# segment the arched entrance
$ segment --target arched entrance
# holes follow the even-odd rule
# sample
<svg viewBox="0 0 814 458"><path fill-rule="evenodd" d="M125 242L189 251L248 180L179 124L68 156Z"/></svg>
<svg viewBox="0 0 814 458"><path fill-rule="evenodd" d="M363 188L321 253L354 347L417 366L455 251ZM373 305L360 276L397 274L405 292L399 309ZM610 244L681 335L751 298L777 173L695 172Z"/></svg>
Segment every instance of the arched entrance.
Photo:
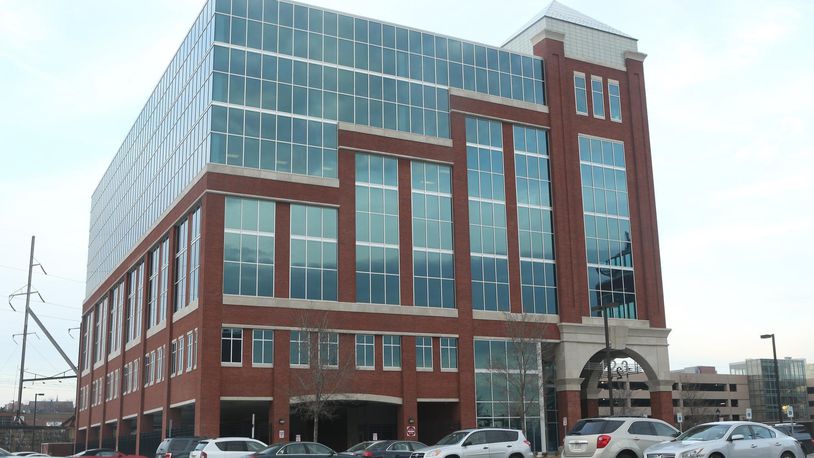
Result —
<svg viewBox="0 0 814 458"><path fill-rule="evenodd" d="M604 331L601 317L584 317L582 323L560 323L561 342L557 350L557 393L560 424L565 425L560 434L561 438L578 419L600 415L600 403L609 403L606 395L603 401L602 393L607 393L607 379L604 362L606 357ZM650 328L646 321L617 319L610 318L609 323L610 357L612 361L626 361L640 368L643 375L639 375L649 392L649 408L640 405L639 414L643 412L651 416L673 423L672 392L672 381L670 373L667 346L668 329ZM642 384L630 385L630 379L625 380L614 380L612 386L619 395L631 387L642 388ZM630 404L618 404L613 405L632 409Z"/></svg>

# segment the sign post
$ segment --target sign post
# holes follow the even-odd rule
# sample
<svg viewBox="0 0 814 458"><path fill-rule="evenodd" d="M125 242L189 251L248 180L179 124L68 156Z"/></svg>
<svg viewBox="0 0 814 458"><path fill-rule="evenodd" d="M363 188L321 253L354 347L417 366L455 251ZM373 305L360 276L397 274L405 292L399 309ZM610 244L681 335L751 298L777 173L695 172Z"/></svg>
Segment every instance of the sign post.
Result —
<svg viewBox="0 0 814 458"><path fill-rule="evenodd" d="M678 412L676 415L677 422L678 422L680 427L680 431L683 432L683 423L684 419L683 414L682 412Z"/></svg>

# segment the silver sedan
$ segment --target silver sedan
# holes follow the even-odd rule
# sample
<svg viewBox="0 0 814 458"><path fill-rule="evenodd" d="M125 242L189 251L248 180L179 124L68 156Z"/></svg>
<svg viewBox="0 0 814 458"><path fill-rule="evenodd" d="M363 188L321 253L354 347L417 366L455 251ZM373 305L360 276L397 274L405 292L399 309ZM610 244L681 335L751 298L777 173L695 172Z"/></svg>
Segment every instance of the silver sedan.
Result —
<svg viewBox="0 0 814 458"><path fill-rule="evenodd" d="M685 458L804 458L805 456L798 442L773 428L759 423L742 421L728 421L702 424L689 429L672 441L651 446L645 450L645 458L664 458L668 457Z"/></svg>

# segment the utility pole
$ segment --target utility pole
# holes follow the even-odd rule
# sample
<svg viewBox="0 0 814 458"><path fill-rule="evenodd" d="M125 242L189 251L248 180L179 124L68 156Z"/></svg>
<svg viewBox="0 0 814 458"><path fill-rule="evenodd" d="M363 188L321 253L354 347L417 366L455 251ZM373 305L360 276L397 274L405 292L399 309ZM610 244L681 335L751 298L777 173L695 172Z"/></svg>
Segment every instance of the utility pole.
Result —
<svg viewBox="0 0 814 458"><path fill-rule="evenodd" d="M22 339L22 347L18 391L16 417L17 422L22 423L21 412L22 395L25 364L25 358L26 352L28 320L30 307L30 298L31 292L32 274L34 263L34 258L35 236L31 237L30 259L28 273L28 279L26 291L23 334Z"/></svg>

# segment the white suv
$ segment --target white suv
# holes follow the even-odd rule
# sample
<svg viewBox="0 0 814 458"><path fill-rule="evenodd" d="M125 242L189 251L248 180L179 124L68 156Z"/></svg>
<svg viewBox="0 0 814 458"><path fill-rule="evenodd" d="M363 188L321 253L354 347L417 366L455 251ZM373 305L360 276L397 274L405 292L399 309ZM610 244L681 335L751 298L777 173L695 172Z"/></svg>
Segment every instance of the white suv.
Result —
<svg viewBox="0 0 814 458"><path fill-rule="evenodd" d="M411 458L533 458L530 444L521 431L508 429L487 428L483 429L472 429L457 431L445 436L435 445L420 449L411 454Z"/></svg>
<svg viewBox="0 0 814 458"><path fill-rule="evenodd" d="M201 440L193 451L190 452L189 458L241 458L253 452L258 452L267 448L266 444L260 441L254 439L243 437L224 437L215 439Z"/></svg>
<svg viewBox="0 0 814 458"><path fill-rule="evenodd" d="M609 417L605 418L592 418L579 420L571 431L566 434L561 457L608 458L642 458L644 450L652 445L671 440L679 435L679 431L663 421L654 418L636 417Z"/></svg>

